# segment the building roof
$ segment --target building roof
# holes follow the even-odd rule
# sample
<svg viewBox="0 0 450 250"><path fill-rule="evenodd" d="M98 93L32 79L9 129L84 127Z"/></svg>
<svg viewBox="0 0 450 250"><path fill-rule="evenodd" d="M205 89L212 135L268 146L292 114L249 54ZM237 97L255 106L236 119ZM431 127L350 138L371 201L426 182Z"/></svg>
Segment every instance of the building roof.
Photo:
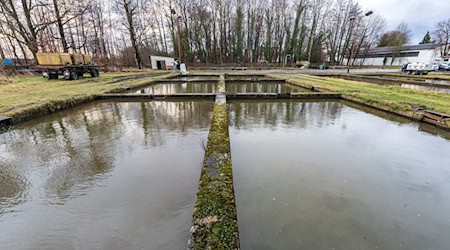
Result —
<svg viewBox="0 0 450 250"><path fill-rule="evenodd" d="M154 55L150 55L151 58L161 58L168 59L172 59L172 60L176 58L169 56L164 56Z"/></svg>
<svg viewBox="0 0 450 250"><path fill-rule="evenodd" d="M411 51L430 50L435 50L435 49L440 47L440 44L430 43L428 44L410 45L404 46L400 48L400 51L405 52ZM376 48L373 48L368 50L368 54L381 54L390 53L393 51L394 47L380 47Z"/></svg>

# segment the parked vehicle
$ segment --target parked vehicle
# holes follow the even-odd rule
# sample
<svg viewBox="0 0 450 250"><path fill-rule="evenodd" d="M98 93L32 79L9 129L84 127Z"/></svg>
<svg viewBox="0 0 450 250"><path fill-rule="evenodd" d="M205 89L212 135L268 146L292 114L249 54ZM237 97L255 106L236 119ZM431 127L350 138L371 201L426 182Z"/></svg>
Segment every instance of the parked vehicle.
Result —
<svg viewBox="0 0 450 250"><path fill-rule="evenodd" d="M309 68L310 64L310 62L306 61L296 61L296 67L301 68Z"/></svg>
<svg viewBox="0 0 450 250"><path fill-rule="evenodd" d="M416 62L412 62L414 63L410 63L404 64L401 70L401 71L409 74L422 75L427 75L429 72L434 71L433 68L433 66L428 63Z"/></svg>
<svg viewBox="0 0 450 250"><path fill-rule="evenodd" d="M440 63L439 66L439 70L450 71L450 62L442 62L444 63Z"/></svg>
<svg viewBox="0 0 450 250"><path fill-rule="evenodd" d="M432 66L432 70L434 71L438 71L439 69L439 63L433 63Z"/></svg>
<svg viewBox="0 0 450 250"><path fill-rule="evenodd" d="M43 77L49 80L58 79L59 75L63 75L65 80L76 80L83 76L85 73L89 73L93 77L99 77L99 72L98 67L93 61L90 55L79 54L59 53L37 53L36 56L39 65L36 67L43 70Z"/></svg>

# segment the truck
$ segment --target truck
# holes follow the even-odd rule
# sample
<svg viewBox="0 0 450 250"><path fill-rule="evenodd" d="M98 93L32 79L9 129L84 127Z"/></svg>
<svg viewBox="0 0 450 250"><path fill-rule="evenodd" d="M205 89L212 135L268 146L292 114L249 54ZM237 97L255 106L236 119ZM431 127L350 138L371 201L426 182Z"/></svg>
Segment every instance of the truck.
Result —
<svg viewBox="0 0 450 250"><path fill-rule="evenodd" d="M95 62L92 61L92 56L84 54L55 53L37 53L36 56L38 64L37 68L42 70L43 77L49 80L58 79L60 75L63 75L65 80L78 80L81 76L82 78L85 73L89 73L92 77L98 77L100 76L98 67Z"/></svg>
<svg viewBox="0 0 450 250"><path fill-rule="evenodd" d="M420 75L426 75L430 72L435 70L435 69L432 64L419 62L411 62L404 64L401 70L401 71L409 74Z"/></svg>

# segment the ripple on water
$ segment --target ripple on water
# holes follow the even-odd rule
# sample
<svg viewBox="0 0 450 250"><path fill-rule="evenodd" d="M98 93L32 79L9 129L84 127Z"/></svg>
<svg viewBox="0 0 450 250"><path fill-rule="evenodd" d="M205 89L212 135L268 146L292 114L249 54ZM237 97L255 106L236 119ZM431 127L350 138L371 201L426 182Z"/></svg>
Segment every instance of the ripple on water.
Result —
<svg viewBox="0 0 450 250"><path fill-rule="evenodd" d="M24 202L27 198L26 188L27 184L25 180L19 175L15 173L10 171L9 172L5 165L0 171L0 216L5 213L11 212L11 208L12 208Z"/></svg>

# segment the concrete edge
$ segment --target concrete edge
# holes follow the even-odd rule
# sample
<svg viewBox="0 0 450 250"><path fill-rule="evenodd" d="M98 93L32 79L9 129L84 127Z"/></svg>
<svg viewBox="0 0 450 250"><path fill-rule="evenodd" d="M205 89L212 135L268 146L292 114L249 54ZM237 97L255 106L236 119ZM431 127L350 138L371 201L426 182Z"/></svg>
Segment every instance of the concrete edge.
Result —
<svg viewBox="0 0 450 250"><path fill-rule="evenodd" d="M199 183L197 197L194 207L193 219L188 244L188 249L240 249L239 235L234 190L232 168L230 139L229 136L229 126L228 107L224 93L222 92L217 95L212 118L211 128L209 133L208 140ZM221 78L219 89L224 90L224 77Z"/></svg>
<svg viewBox="0 0 450 250"><path fill-rule="evenodd" d="M123 93L125 91L131 91L146 87L156 83L161 80L168 79L172 79L172 78L177 76L178 75L172 73L170 74L164 75L153 78L148 82L136 84L127 87L123 87L115 88L111 90L105 92L105 94Z"/></svg>

